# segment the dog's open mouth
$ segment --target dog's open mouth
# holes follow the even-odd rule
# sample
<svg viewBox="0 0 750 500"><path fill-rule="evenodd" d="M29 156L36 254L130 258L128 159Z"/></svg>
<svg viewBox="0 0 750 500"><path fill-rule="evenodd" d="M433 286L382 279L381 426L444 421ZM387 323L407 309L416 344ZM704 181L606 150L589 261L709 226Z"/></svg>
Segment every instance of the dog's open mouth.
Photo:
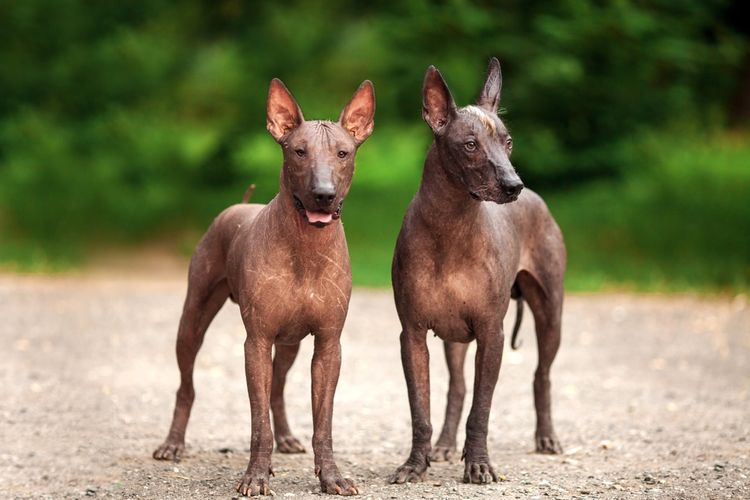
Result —
<svg viewBox="0 0 750 500"><path fill-rule="evenodd" d="M295 195L294 198L295 207L305 218L310 224L319 227L323 227L331 223L332 221L340 219L343 203L343 199L338 205L335 211L331 212L327 211L313 211L307 210L301 200Z"/></svg>
<svg viewBox="0 0 750 500"><path fill-rule="evenodd" d="M483 197L479 194L474 191L469 191L470 196L477 201L491 201L498 204L505 204L510 203L518 199L518 194L507 196L509 195L503 195L501 194L497 196L487 197Z"/></svg>
<svg viewBox="0 0 750 500"><path fill-rule="evenodd" d="M324 212L313 212L306 210L305 214L308 221L313 224L329 224L332 220L332 214Z"/></svg>

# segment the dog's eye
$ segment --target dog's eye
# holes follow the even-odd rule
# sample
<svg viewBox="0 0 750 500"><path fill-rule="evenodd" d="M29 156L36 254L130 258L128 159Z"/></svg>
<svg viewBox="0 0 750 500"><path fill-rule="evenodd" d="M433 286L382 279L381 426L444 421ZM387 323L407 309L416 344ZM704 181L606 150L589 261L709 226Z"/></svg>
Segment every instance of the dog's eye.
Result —
<svg viewBox="0 0 750 500"><path fill-rule="evenodd" d="M506 140L506 146L508 149L512 149L513 143L512 138L508 137Z"/></svg>
<svg viewBox="0 0 750 500"><path fill-rule="evenodd" d="M296 155L301 158L306 156L306 151L303 149L296 149L295 152Z"/></svg>
<svg viewBox="0 0 750 500"><path fill-rule="evenodd" d="M348 152L343 150L339 150L341 151L338 151L338 157L342 159L346 158L348 156Z"/></svg>
<svg viewBox="0 0 750 500"><path fill-rule="evenodd" d="M474 141L469 141L465 143L464 146L467 151L475 151L477 146L476 142Z"/></svg>

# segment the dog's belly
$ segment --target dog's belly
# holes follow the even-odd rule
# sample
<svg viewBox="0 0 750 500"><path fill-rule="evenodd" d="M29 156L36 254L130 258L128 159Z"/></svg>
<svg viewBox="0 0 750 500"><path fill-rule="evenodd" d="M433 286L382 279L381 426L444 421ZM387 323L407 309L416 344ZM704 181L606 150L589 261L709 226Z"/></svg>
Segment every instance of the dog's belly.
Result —
<svg viewBox="0 0 750 500"><path fill-rule="evenodd" d="M471 342L475 339L475 335L464 318L456 317L444 317L437 320L431 329L437 337L445 341L463 343Z"/></svg>
<svg viewBox="0 0 750 500"><path fill-rule="evenodd" d="M420 305L414 309L419 319L418 323L422 326L433 331L437 336L446 341L467 343L473 341L475 336L470 324L472 314L466 306L448 294L442 294L437 291L429 297L423 297Z"/></svg>

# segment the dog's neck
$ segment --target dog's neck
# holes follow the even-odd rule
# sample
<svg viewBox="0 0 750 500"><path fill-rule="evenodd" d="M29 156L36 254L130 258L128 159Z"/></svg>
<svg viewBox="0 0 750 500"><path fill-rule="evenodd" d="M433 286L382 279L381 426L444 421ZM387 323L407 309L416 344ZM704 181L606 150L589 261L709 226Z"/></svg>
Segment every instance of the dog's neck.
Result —
<svg viewBox="0 0 750 500"><path fill-rule="evenodd" d="M339 243L344 239L343 227L340 219L336 219L323 227L317 227L310 224L295 206L293 195L282 180L279 192L276 196L268 205L268 215L270 219L270 226L277 234L277 239L295 254L303 255L308 252L315 254L321 252L327 256L332 257L334 253L340 249Z"/></svg>
<svg viewBox="0 0 750 500"><path fill-rule="evenodd" d="M473 226L480 212L481 203L471 198L466 187L457 179L448 172L445 164L451 160L442 155L434 141L428 152L424 167L421 184L417 196L417 210L428 225L432 226L441 231L459 229L458 234L463 233L465 229Z"/></svg>

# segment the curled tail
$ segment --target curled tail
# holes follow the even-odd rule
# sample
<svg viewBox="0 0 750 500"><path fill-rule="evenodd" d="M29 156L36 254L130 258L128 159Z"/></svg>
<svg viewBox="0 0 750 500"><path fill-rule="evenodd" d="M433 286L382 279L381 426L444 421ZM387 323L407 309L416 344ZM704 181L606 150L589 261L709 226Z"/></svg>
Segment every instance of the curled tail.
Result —
<svg viewBox="0 0 750 500"><path fill-rule="evenodd" d="M248 203L253 193L256 186L255 184L251 184L247 189L242 199L242 203Z"/></svg>
<svg viewBox="0 0 750 500"><path fill-rule="evenodd" d="M511 338L511 348L516 351L521 345L517 338L520 328L523 316L524 305L524 301L517 283L515 283L511 290L511 296L516 302L517 306L516 317Z"/></svg>

